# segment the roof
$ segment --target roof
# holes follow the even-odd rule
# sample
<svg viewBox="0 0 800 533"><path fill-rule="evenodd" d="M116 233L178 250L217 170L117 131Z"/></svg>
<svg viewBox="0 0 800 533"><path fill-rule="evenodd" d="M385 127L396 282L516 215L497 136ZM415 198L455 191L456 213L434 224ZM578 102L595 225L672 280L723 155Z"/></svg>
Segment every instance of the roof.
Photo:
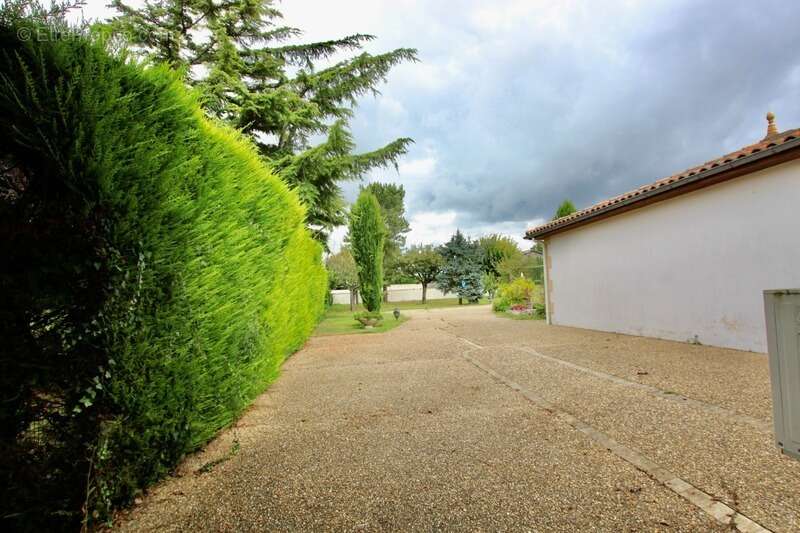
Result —
<svg viewBox="0 0 800 533"><path fill-rule="evenodd" d="M618 196L603 201L564 217L527 230L525 239L537 239L656 202L763 169L796 158L800 157L800 128L778 133L774 123L774 116L770 113L767 118L769 123L767 136L759 142L687 170L659 180Z"/></svg>

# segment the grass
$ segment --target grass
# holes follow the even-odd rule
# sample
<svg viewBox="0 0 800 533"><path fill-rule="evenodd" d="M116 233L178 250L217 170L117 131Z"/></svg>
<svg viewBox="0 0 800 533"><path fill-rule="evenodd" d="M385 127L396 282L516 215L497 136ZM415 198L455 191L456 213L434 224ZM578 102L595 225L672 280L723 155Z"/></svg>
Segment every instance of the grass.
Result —
<svg viewBox="0 0 800 533"><path fill-rule="evenodd" d="M449 298L447 299L441 299L429 300L424 304L419 301L395 302L383 303L384 311L392 311L395 307L401 310L422 309L431 309L458 306L458 298ZM348 304L334 304L329 307L329 312L333 312L346 311L352 315L353 313L365 311L364 307L361 305L356 306L355 310L351 312ZM474 305L488 304L488 299L481 299L477 304L468 304ZM469 305L464 302L464 306Z"/></svg>
<svg viewBox="0 0 800 533"><path fill-rule="evenodd" d="M328 310L313 335L318 336L349 334L369 334L386 332L407 321L409 317L401 314L400 319L396 321L392 313L395 308L402 310L423 309L431 309L458 306L458 298L430 300L423 304L418 301L384 303L382 314L384 318L382 325L369 329L365 328L353 318L354 313L366 311L360 304L352 312L347 304L333 304ZM484 298L477 305L489 303Z"/></svg>
<svg viewBox="0 0 800 533"><path fill-rule="evenodd" d="M495 315L499 317L506 318L514 320L544 320L545 317L540 315L537 313L530 314L526 313L515 313L500 311L493 311Z"/></svg>
<svg viewBox="0 0 800 533"><path fill-rule="evenodd" d="M368 334L385 332L395 328L410 318L401 314L400 318L396 320L393 315L391 310L381 312L384 318L382 324L373 328L366 328L355 320L353 316L354 312L350 311L348 305L346 310L329 310L313 334L315 336L319 336L349 334Z"/></svg>

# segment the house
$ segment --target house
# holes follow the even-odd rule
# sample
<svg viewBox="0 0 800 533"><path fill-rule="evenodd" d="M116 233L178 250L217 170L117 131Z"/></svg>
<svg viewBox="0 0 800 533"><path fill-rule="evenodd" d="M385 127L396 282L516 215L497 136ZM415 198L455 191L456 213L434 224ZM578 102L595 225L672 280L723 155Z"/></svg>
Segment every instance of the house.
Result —
<svg viewBox="0 0 800 533"><path fill-rule="evenodd" d="M767 352L762 292L767 289L800 288L800 128L778 133L773 114L767 114L767 134L761 141L692 169L654 182L527 231L526 238L543 242L545 262L545 297L548 323L756 351Z"/></svg>

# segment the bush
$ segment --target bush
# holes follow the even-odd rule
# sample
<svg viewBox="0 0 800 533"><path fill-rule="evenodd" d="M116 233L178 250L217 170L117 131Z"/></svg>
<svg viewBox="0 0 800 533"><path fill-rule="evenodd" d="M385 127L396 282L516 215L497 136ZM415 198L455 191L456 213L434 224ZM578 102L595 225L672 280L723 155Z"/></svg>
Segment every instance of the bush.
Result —
<svg viewBox="0 0 800 533"><path fill-rule="evenodd" d="M536 286L533 282L526 278L518 277L511 282L506 284L502 284L498 290L500 297L508 301L510 305L517 304L523 304L528 305L536 294Z"/></svg>
<svg viewBox="0 0 800 533"><path fill-rule="evenodd" d="M380 325L383 319L383 315L379 312L372 312L366 311L354 315L355 320L365 326L373 326Z"/></svg>
<svg viewBox="0 0 800 533"><path fill-rule="evenodd" d="M493 310L495 311L504 312L509 310L511 306L511 302L507 298L500 296L493 301Z"/></svg>
<svg viewBox="0 0 800 533"><path fill-rule="evenodd" d="M196 99L165 67L142 67L109 55L101 45L72 35L20 41L18 28L31 23L17 22L0 26L0 127L5 135L0 154L4 168L0 192L0 284L5 299L0 329L5 346L0 365L1 400L0 405L0 498L6 529L72 528L80 519L84 500L89 499L85 516L106 516L111 507L129 502L140 489L164 475L187 453L196 449L229 423L266 387L287 355L301 346L322 315L327 282L319 247L304 228L304 212L295 193L268 171L252 146L237 133L205 119Z"/></svg>

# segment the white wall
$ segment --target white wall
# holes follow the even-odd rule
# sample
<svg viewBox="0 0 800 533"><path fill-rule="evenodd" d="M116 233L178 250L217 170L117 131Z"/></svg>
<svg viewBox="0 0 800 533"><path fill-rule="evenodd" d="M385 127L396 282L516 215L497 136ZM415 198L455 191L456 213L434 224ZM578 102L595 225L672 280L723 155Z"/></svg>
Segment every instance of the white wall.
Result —
<svg viewBox="0 0 800 533"><path fill-rule="evenodd" d="M800 287L800 161L793 161L549 237L551 321L558 324L684 341L695 336L704 344L762 352L767 351L762 290Z"/></svg>
<svg viewBox="0 0 800 533"><path fill-rule="evenodd" d="M422 297L422 284L397 284L388 286L389 302L421 301ZM457 295L452 293L445 296L441 291L431 284L427 288L426 298L430 300L449 298L457 298ZM345 290L332 290L333 303L338 304L350 304L349 291Z"/></svg>

